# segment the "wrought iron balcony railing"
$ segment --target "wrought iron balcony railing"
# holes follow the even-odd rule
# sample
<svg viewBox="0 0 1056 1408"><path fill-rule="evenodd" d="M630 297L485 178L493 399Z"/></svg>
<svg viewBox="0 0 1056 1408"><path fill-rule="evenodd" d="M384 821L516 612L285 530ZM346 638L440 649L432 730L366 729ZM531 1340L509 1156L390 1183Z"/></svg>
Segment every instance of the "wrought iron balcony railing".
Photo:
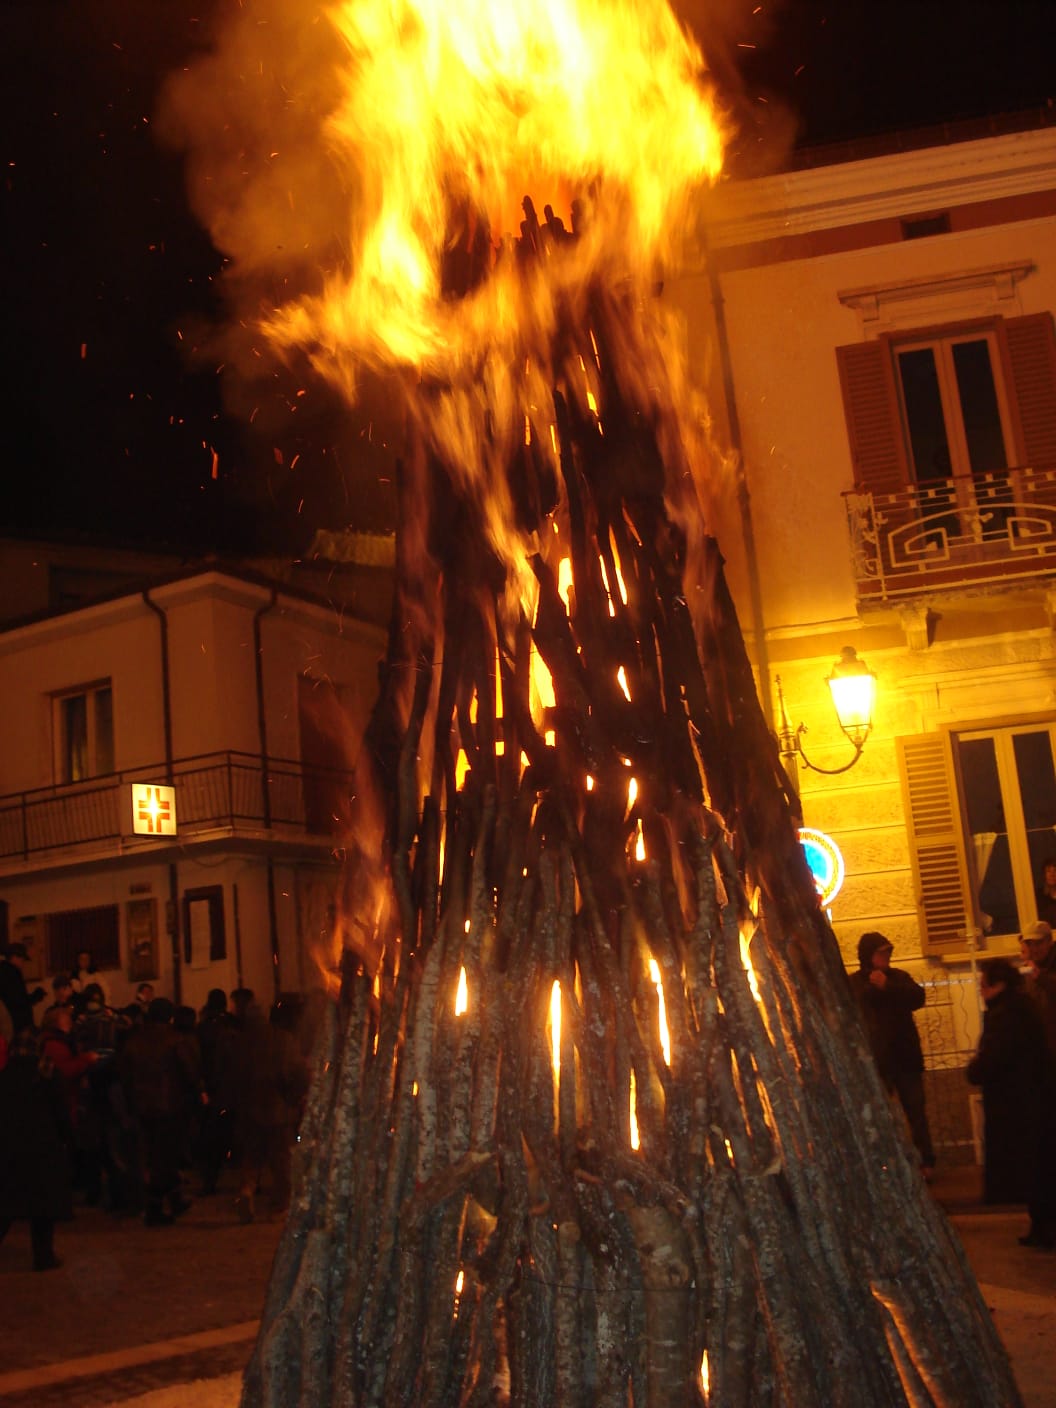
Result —
<svg viewBox="0 0 1056 1408"><path fill-rule="evenodd" d="M80 782L0 796L0 861L22 859L48 851L111 844L116 847L131 836L130 784L137 782L166 783L175 787L178 834L186 839L216 829L263 829L286 836L334 836L342 830L352 774L342 770L308 766L296 761L268 759L240 752L223 752L176 760L169 775L164 764L117 773Z"/></svg>
<svg viewBox="0 0 1056 1408"><path fill-rule="evenodd" d="M1056 572L1056 470L1017 468L992 474L928 481L893 494L873 494L854 491L844 494L851 536L858 598L862 604L904 599L932 592L1035 577Z"/></svg>

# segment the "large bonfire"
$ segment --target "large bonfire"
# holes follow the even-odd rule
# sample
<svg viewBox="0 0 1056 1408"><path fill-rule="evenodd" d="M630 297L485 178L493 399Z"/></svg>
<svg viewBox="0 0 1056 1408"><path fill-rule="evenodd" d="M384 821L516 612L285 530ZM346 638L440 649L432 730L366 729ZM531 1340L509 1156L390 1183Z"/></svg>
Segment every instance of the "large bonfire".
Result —
<svg viewBox="0 0 1056 1408"><path fill-rule="evenodd" d="M245 1408L385 1404L650 1405L996 1405L1019 1399L964 1257L925 1192L863 1046L839 957L800 853L789 786L765 721L700 495L711 468L655 281L676 250L695 191L720 171L722 136L698 50L660 0L351 0L313 18L315 48L330 54L318 136L352 196L343 252L309 294L279 303L264 321L275 345L300 350L353 396L363 367L400 369L410 443L400 467L396 604L381 689L360 762L344 890L341 983L301 1135L302 1167L242 1398Z"/></svg>

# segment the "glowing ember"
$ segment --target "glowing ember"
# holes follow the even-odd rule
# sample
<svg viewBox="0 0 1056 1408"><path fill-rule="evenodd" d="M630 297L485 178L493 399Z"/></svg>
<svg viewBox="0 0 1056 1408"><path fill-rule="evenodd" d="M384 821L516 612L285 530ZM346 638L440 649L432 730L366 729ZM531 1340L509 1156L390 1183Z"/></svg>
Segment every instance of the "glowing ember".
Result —
<svg viewBox="0 0 1056 1408"><path fill-rule="evenodd" d="M757 1003L761 1000L756 974L750 958L750 943L752 935L752 930L747 931L742 927L739 938L741 961L744 967L753 997Z"/></svg>
<svg viewBox="0 0 1056 1408"><path fill-rule="evenodd" d="M462 1016L468 1011L468 987L466 971L464 966L460 967L455 1003L455 1016Z"/></svg>
<svg viewBox="0 0 1056 1408"><path fill-rule="evenodd" d="M656 989L658 1000L658 1015L660 1040L665 1063L669 1068L671 1064L671 1045L668 1027L664 992L659 965L654 958L650 958L649 963L650 976Z"/></svg>
<svg viewBox="0 0 1056 1408"><path fill-rule="evenodd" d="M559 560L557 587L559 596L564 604L567 615L571 613L571 594L573 579L571 559L566 556Z"/></svg>
<svg viewBox="0 0 1056 1408"><path fill-rule="evenodd" d="M552 987L550 1003L550 1015L552 1064L556 1086L560 1076L561 1018L562 1014L561 1003L561 988L559 980L555 980Z"/></svg>

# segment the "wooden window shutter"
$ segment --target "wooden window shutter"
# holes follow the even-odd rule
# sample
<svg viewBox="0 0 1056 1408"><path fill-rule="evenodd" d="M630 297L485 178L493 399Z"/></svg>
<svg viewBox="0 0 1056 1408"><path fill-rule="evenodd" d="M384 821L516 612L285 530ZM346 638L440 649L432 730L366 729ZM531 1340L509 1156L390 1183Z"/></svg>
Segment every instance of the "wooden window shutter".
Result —
<svg viewBox="0 0 1056 1408"><path fill-rule="evenodd" d="M909 482L909 473L897 394L888 346L883 340L837 347L836 352L856 488L878 494L897 493Z"/></svg>
<svg viewBox="0 0 1056 1408"><path fill-rule="evenodd" d="M1014 390L1014 408L1018 422L1017 431L1022 464L1037 469L1056 467L1056 342L1052 315L1048 312L1004 320L1004 330L1011 384Z"/></svg>
<svg viewBox="0 0 1056 1408"><path fill-rule="evenodd" d="M976 924L950 744L945 733L896 738L923 953L964 949L966 929Z"/></svg>

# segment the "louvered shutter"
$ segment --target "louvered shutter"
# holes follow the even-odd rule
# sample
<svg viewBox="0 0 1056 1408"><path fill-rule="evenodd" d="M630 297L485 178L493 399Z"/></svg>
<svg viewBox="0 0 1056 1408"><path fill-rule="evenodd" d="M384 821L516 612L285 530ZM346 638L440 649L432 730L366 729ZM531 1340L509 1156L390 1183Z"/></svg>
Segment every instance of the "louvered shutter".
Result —
<svg viewBox="0 0 1056 1408"><path fill-rule="evenodd" d="M894 377L888 346L884 340L837 347L836 352L856 488L876 494L898 493L908 482L909 475Z"/></svg>
<svg viewBox="0 0 1056 1408"><path fill-rule="evenodd" d="M945 734L931 734L896 739L921 935L923 953L965 948L965 930L975 925L974 912L949 739Z"/></svg>
<svg viewBox="0 0 1056 1408"><path fill-rule="evenodd" d="M1021 446L1024 464L1035 469L1056 468L1056 340L1051 313L1042 313L1004 320L1004 330Z"/></svg>

